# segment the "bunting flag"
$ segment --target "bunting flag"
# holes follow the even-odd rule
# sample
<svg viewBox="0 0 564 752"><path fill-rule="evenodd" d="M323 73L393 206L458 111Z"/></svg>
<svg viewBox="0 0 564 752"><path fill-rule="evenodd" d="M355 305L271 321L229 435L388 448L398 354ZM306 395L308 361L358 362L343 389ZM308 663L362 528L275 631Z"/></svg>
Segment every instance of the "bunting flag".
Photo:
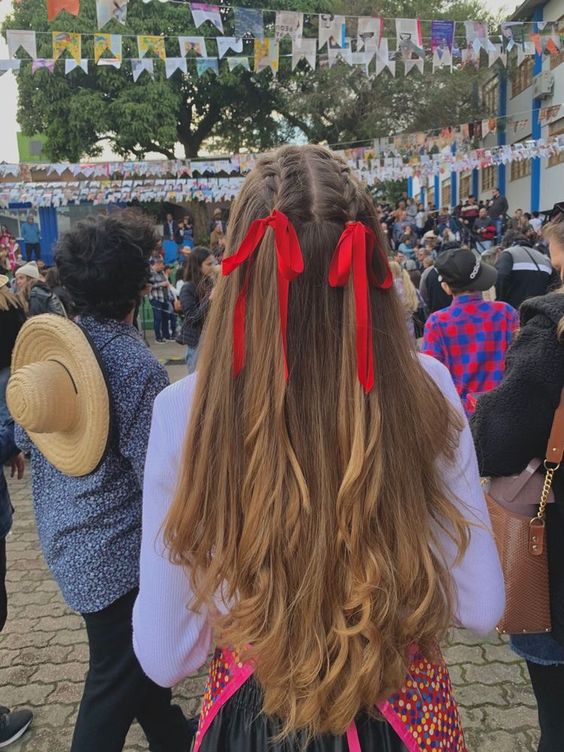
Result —
<svg viewBox="0 0 564 752"><path fill-rule="evenodd" d="M264 28L263 15L261 10L246 8L234 7L234 32L236 37L242 38L248 35L261 39L264 37Z"/></svg>
<svg viewBox="0 0 564 752"><path fill-rule="evenodd" d="M208 58L206 47L206 45L204 37L184 36L178 36L181 57L192 53L198 56Z"/></svg>
<svg viewBox="0 0 564 752"><path fill-rule="evenodd" d="M368 67L369 63L376 53L375 49L371 51L367 50L351 52L350 59L350 65L360 68L365 75L369 75Z"/></svg>
<svg viewBox="0 0 564 752"><path fill-rule="evenodd" d="M154 60L149 58L135 58L131 60L132 72L132 76L135 83L139 78L143 72L147 72L151 78L154 78Z"/></svg>
<svg viewBox="0 0 564 752"><path fill-rule="evenodd" d="M21 60L18 59L14 60L0 60L0 76L4 75L7 71L11 70L15 74L19 72L21 64Z"/></svg>
<svg viewBox="0 0 564 752"><path fill-rule="evenodd" d="M446 68L452 70L453 58L451 51L448 49L441 50L440 48L436 48L433 52L433 72L439 69Z"/></svg>
<svg viewBox="0 0 564 752"><path fill-rule="evenodd" d="M424 73L423 72L424 59L407 59L403 61L405 66L404 73L405 77L414 69L419 70L420 73Z"/></svg>
<svg viewBox="0 0 564 752"><path fill-rule="evenodd" d="M79 15L80 5L80 0L47 0L47 13L49 22L53 21L55 17L63 11L75 16Z"/></svg>
<svg viewBox="0 0 564 752"><path fill-rule="evenodd" d="M218 36L216 39L219 59L222 59L230 49L231 50L236 53L243 53L243 41L241 38L233 37L222 37Z"/></svg>
<svg viewBox="0 0 564 752"><path fill-rule="evenodd" d="M557 22L546 22L543 32L545 28L547 32L542 34L542 46L545 52L554 55L560 54L561 46L561 40Z"/></svg>
<svg viewBox="0 0 564 752"><path fill-rule="evenodd" d="M213 5L202 3L191 2L190 5L194 23L196 28L198 28L207 21L211 22L223 35L223 25L219 8L217 5Z"/></svg>
<svg viewBox="0 0 564 752"><path fill-rule="evenodd" d="M304 59L314 71L316 67L317 39L302 38L300 41L294 41L292 45L292 70L294 70L298 64L300 60Z"/></svg>
<svg viewBox="0 0 564 752"><path fill-rule="evenodd" d="M185 57L176 57L172 58L165 58L165 70L166 78L170 78L177 70L180 70L183 74L187 74L187 61Z"/></svg>
<svg viewBox="0 0 564 752"><path fill-rule="evenodd" d="M279 44L270 38L265 38L261 40L255 38L254 45L255 72L260 72L270 68L275 76L279 68Z"/></svg>
<svg viewBox="0 0 564 752"><path fill-rule="evenodd" d="M39 70L46 69L51 75L54 71L55 59L47 59L39 58L32 61L32 74L34 74Z"/></svg>
<svg viewBox="0 0 564 752"><path fill-rule="evenodd" d="M473 67L477 69L479 67L480 59L480 52L475 50L473 44L471 44L466 48L461 50L461 55L462 67Z"/></svg>
<svg viewBox="0 0 564 752"><path fill-rule="evenodd" d="M200 77L207 71L211 71L217 75L219 74L219 62L217 58L196 58L196 68L198 76Z"/></svg>
<svg viewBox="0 0 564 752"><path fill-rule="evenodd" d="M477 55L481 48L487 49L485 43L488 37L488 29L486 23L467 20L464 23L465 27L467 44L472 46L472 47Z"/></svg>
<svg viewBox="0 0 564 752"><path fill-rule="evenodd" d="M519 67L527 56L531 56L535 54L535 47L533 41L524 41L522 47L521 45L517 46L517 64Z"/></svg>
<svg viewBox="0 0 564 752"><path fill-rule="evenodd" d="M65 59L65 75L69 74L69 73L78 68L82 70L84 73L88 73L88 59L81 59L77 61L73 59Z"/></svg>
<svg viewBox="0 0 564 752"><path fill-rule="evenodd" d="M377 17L358 17L357 40L357 49L374 50L378 49L383 30L383 18Z"/></svg>
<svg viewBox="0 0 564 752"><path fill-rule="evenodd" d="M97 24L99 29L103 28L110 20L114 20L122 24L126 24L128 0L96 0Z"/></svg>
<svg viewBox="0 0 564 752"><path fill-rule="evenodd" d="M381 74L386 68L394 77L396 74L396 62L390 58L388 38L382 38L379 46L376 52L376 75Z"/></svg>
<svg viewBox="0 0 564 752"><path fill-rule="evenodd" d="M81 59L81 36L79 33L63 32L52 32L52 43L53 57L55 61L66 51L75 62L79 63Z"/></svg>
<svg viewBox="0 0 564 752"><path fill-rule="evenodd" d="M97 65L101 67L112 67L118 70L121 68L122 62L121 58L100 58ZM154 62L151 59L150 62Z"/></svg>
<svg viewBox="0 0 564 752"><path fill-rule="evenodd" d="M275 23L275 40L279 41L287 36L294 41L299 41L303 35L304 14L302 12L290 11L277 11Z"/></svg>
<svg viewBox="0 0 564 752"><path fill-rule="evenodd" d="M395 20L396 26L397 50L401 58L405 61L424 59L424 53L422 37L421 24L420 19L411 19L397 18ZM410 65L409 70L414 67Z"/></svg>
<svg viewBox="0 0 564 752"><path fill-rule="evenodd" d="M37 54L36 35L35 31L6 30L6 35L9 55L12 59L20 47L25 50L32 59L37 59Z"/></svg>
<svg viewBox="0 0 564 752"><path fill-rule="evenodd" d="M515 45L522 47L524 39L524 26L522 22L505 22L500 25L502 41L504 48L507 52L511 51Z"/></svg>
<svg viewBox="0 0 564 752"><path fill-rule="evenodd" d="M542 42L541 35L536 32L530 34L530 40L534 47L536 54L541 55L543 50L542 46Z"/></svg>
<svg viewBox="0 0 564 752"><path fill-rule="evenodd" d="M349 39L347 40L346 45L342 47L336 45L328 44L327 52L328 56L328 63L329 67L333 67L338 62L342 62L352 66L352 53Z"/></svg>
<svg viewBox="0 0 564 752"><path fill-rule="evenodd" d="M165 42L165 38L161 36L149 35L138 35L137 40L139 57L144 58L147 53L153 53L162 60L165 61L166 57Z"/></svg>
<svg viewBox="0 0 564 752"><path fill-rule="evenodd" d="M114 63L122 61L122 39L121 35L102 33L98 33L94 35L94 59L96 64L105 64L101 62L103 56L106 52L109 53L111 61Z"/></svg>
<svg viewBox="0 0 564 752"><path fill-rule="evenodd" d="M492 43L488 51L488 67L492 67L498 60L502 65L506 66L507 62L507 53L503 51L503 48L501 44L494 44Z"/></svg>
<svg viewBox="0 0 564 752"><path fill-rule="evenodd" d="M319 19L319 34L318 47L320 51L326 43L334 46L345 47L346 43L346 25L344 16L336 16L332 14L320 14Z"/></svg>
<svg viewBox="0 0 564 752"><path fill-rule="evenodd" d="M226 58L228 65L229 71L231 72L235 70L239 66L243 67L245 70L250 71L250 66L248 57L228 57Z"/></svg>

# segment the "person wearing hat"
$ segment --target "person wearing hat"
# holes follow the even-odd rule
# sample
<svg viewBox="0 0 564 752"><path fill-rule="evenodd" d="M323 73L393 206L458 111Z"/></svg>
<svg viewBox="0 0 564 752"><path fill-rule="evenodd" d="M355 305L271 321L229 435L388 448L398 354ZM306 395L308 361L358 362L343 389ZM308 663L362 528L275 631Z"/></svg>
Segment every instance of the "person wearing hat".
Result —
<svg viewBox="0 0 564 752"><path fill-rule="evenodd" d="M518 312L505 302L484 300L482 293L495 285L497 273L495 268L482 262L478 255L466 248L454 248L441 252L434 263L443 290L454 298L449 307L433 313L426 322L422 347L423 352L436 358L448 368L467 413L471 414L474 410L477 396L494 388L501 382L504 372L505 354L519 325Z"/></svg>
<svg viewBox="0 0 564 752"><path fill-rule="evenodd" d="M46 313L56 314L62 316L66 316L66 312L62 303L56 294L48 287L41 274L38 264L35 262L28 262L17 270L15 275L16 285L22 301L27 311L27 315L30 317Z"/></svg>
<svg viewBox="0 0 564 752"><path fill-rule="evenodd" d="M143 476L154 399L168 383L167 373L150 352L132 324L134 308L145 290L150 273L149 260L156 243L153 223L139 212L122 212L82 222L60 238L55 257L63 286L69 291L77 314L76 323L59 316L47 315L30 318L20 332L13 354L12 375L7 388L7 404L17 424L16 437L21 450L31 451L34 508L40 541L48 565L68 605L83 616L89 643L90 661L70 752L120 752L132 721L137 718L154 752L184 752L189 748L193 732L179 707L171 705L171 690L159 687L144 674L132 649L132 608L138 590Z"/></svg>
<svg viewBox="0 0 564 752"><path fill-rule="evenodd" d="M10 418L5 399L6 388L9 378L12 353L18 334L25 321L25 313L18 297L12 293L9 287L9 277L0 274L0 429Z"/></svg>

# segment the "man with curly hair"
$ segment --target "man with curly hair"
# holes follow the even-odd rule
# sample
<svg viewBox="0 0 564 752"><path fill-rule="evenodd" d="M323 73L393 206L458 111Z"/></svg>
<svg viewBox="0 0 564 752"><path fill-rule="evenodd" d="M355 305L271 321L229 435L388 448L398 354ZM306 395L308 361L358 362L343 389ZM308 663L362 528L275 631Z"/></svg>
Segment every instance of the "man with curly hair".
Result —
<svg viewBox="0 0 564 752"><path fill-rule="evenodd" d="M89 667L70 752L120 752L133 719L140 723L154 752L184 752L190 747L191 729L180 708L171 704L171 690L161 688L145 676L134 654L132 643L132 610L138 589L143 475L154 399L168 383L167 373L151 354L132 324L135 307L146 289L150 274L150 258L157 242L152 223L140 213L123 212L83 222L61 238L55 254L62 285L69 293L80 324L98 354L108 385L112 415L110 441L105 455L96 470L82 478L65 475L48 462L20 428L17 445L32 452L33 498L38 530L44 555L68 605L82 615L86 626L90 652Z"/></svg>

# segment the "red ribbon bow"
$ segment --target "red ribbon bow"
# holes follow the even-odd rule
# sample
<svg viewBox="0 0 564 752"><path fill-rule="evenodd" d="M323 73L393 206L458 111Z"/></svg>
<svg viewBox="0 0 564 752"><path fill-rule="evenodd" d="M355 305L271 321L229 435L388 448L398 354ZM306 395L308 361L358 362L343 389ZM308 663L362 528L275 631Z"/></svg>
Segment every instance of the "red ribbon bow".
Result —
<svg viewBox="0 0 564 752"><path fill-rule="evenodd" d="M393 276L388 264L385 278L380 282L372 269L372 262L376 241L376 237L372 230L359 221L348 223L342 233L330 264L329 273L329 284L333 287L346 287L352 270L356 316L356 342L358 378L366 394L372 389L374 381L373 344L369 288L389 289L393 283Z"/></svg>
<svg viewBox="0 0 564 752"><path fill-rule="evenodd" d="M243 241L235 254L224 259L222 263L222 274L227 276L252 257L263 239L268 227L274 229L277 258L277 271L279 306L285 375L288 379L287 350L287 324L289 289L289 283L302 273L304 268L303 256L296 231L287 216L281 212L273 210L270 216L252 222ZM235 305L233 329L233 372L236 377L243 368L245 361L245 328L247 295L251 266L250 263Z"/></svg>

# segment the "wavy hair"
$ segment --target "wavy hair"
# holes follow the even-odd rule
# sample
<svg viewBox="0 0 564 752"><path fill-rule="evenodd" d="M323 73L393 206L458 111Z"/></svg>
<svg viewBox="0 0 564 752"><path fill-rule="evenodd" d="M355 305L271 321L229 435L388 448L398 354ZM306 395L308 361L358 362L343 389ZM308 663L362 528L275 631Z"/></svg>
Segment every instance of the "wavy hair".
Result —
<svg viewBox="0 0 564 752"><path fill-rule="evenodd" d="M277 294L276 253L271 229L256 252L248 290L245 368L236 379L232 378L232 329L235 303L246 272L245 266L221 281L206 324L196 389L177 490L163 532L173 561L185 567L197 597L193 609L205 604L212 612L218 643L238 648L255 663L265 714L281 719L281 735L343 733L360 711L368 711L402 685L408 664L408 647L415 641L430 655L453 619L452 579L441 552L440 531L447 531L462 552L467 544L468 528L446 492L435 462L441 455L452 460L460 428L458 417L416 358L404 322L404 313L394 290L370 290L376 384L367 396L357 380L353 283L341 290L328 286L328 266L346 222L359 219L376 233L380 250L384 247L371 197L352 176L347 165L321 146L286 146L260 160L235 201L228 230L227 255L236 251L253 220L265 217L275 208L287 215L295 226L303 251L305 270L290 288L287 340L289 379L285 380ZM382 279L385 261L383 251L374 255L374 272ZM218 592L231 609L223 616L214 605Z"/></svg>

